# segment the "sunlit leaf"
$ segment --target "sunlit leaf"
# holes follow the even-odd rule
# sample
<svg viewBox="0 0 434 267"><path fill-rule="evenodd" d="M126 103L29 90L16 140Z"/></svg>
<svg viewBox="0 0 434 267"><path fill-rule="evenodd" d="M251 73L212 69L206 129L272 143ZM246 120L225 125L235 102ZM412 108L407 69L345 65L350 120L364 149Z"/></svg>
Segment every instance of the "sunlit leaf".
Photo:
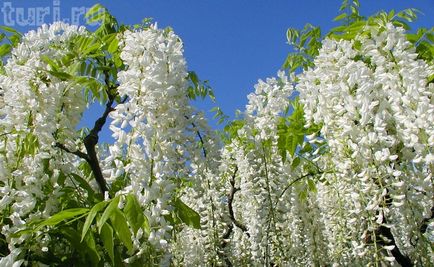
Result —
<svg viewBox="0 0 434 267"><path fill-rule="evenodd" d="M145 220L145 216L143 215L143 211L137 199L134 195L130 194L126 196L126 203L124 208L123 211L127 219L127 220L133 229L134 234L136 234L139 229L143 226Z"/></svg>
<svg viewBox="0 0 434 267"><path fill-rule="evenodd" d="M100 236L103 243L105 249L110 258L113 265L114 265L114 259L115 261L114 253L114 249L113 232L113 228L107 223L105 223L102 227Z"/></svg>
<svg viewBox="0 0 434 267"><path fill-rule="evenodd" d="M189 207L183 202L179 199L179 198L175 200L173 205L175 209L175 212L178 218L187 225L192 227L196 229L200 229L200 215L195 211Z"/></svg>
<svg viewBox="0 0 434 267"><path fill-rule="evenodd" d="M111 200L107 207L104 211L101 217L97 222L97 226L100 232L102 227L109 218L113 215L116 210L118 210L118 204L120 200L120 196L116 196L115 198Z"/></svg>
<svg viewBox="0 0 434 267"><path fill-rule="evenodd" d="M105 202L101 202L92 207L87 216L83 227L81 236L81 240L83 240L92 223L98 212L100 212L107 204L107 202L103 201Z"/></svg>
<svg viewBox="0 0 434 267"><path fill-rule="evenodd" d="M39 229L45 226L54 226L64 221L72 219L78 216L88 212L90 210L87 208L74 208L72 209L64 210L60 212L53 215L47 219L41 222L37 227L37 229Z"/></svg>
<svg viewBox="0 0 434 267"><path fill-rule="evenodd" d="M127 221L124 214L117 207L110 211L110 220L114 231L125 246L128 249L129 253L132 253L133 247L131 233L128 226Z"/></svg>

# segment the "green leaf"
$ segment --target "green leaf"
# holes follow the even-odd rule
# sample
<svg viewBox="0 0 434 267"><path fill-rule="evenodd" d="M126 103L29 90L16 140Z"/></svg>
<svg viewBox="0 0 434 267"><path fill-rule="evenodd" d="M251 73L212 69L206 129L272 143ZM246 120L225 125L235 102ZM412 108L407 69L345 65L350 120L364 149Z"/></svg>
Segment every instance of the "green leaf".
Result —
<svg viewBox="0 0 434 267"><path fill-rule="evenodd" d="M277 125L278 140L277 147L278 145L278 150L283 162L285 162L287 158L286 155L286 150L287 152L286 146L287 132L288 128L286 124L286 122L284 118L279 118L279 121Z"/></svg>
<svg viewBox="0 0 434 267"><path fill-rule="evenodd" d="M130 194L126 196L126 204L123 211L127 219L133 230L134 234L137 234L137 231L143 226L145 219L144 214L143 216L143 211L137 199L133 194Z"/></svg>
<svg viewBox="0 0 434 267"><path fill-rule="evenodd" d="M9 44L4 44L0 45L0 57L2 57L10 53L12 48L13 47Z"/></svg>
<svg viewBox="0 0 434 267"><path fill-rule="evenodd" d="M88 24L92 23L103 22L105 19L106 14L107 16L107 12L104 12L106 11L100 9L99 11L92 16L88 16L87 21Z"/></svg>
<svg viewBox="0 0 434 267"><path fill-rule="evenodd" d="M80 242L80 235L78 231L71 227L62 227L60 230L61 235L67 240L76 251L80 259L79 262L75 262L78 264L79 263L85 264L85 266L97 266L100 262L100 257L98 252L96 249L96 245L93 236L87 236L85 242Z"/></svg>
<svg viewBox="0 0 434 267"><path fill-rule="evenodd" d="M299 157L295 157L293 160L292 164L291 165L292 170L295 170L299 165L301 161Z"/></svg>
<svg viewBox="0 0 434 267"><path fill-rule="evenodd" d="M308 179L307 181L308 183L308 187L310 191L315 192L317 191L315 183L312 179Z"/></svg>
<svg viewBox="0 0 434 267"><path fill-rule="evenodd" d="M287 149L291 156L294 156L298 143L297 142L297 135L296 135L289 133L289 136L287 136L286 143L286 145Z"/></svg>
<svg viewBox="0 0 434 267"><path fill-rule="evenodd" d="M106 223L102 226L101 233L101 239L105 248L107 252L111 260L113 266L115 257L114 256L114 251L113 232L113 228L107 223Z"/></svg>
<svg viewBox="0 0 434 267"><path fill-rule="evenodd" d="M400 18L409 22L412 22L417 19L417 13L422 13L418 10L413 8L408 8L410 9L406 9L397 13L396 16Z"/></svg>
<svg viewBox="0 0 434 267"><path fill-rule="evenodd" d="M427 84L429 84L434 82L434 74L430 76L427 78Z"/></svg>
<svg viewBox="0 0 434 267"><path fill-rule="evenodd" d="M102 43L106 44L104 45L109 45L115 38L116 40L117 34L118 33L114 33L110 34L107 35L103 36L102 35L101 41L102 39Z"/></svg>
<svg viewBox="0 0 434 267"><path fill-rule="evenodd" d="M85 48L82 53L84 54L82 55L86 55L94 53L101 48L101 44L99 43L95 43L93 44L92 44Z"/></svg>
<svg viewBox="0 0 434 267"><path fill-rule="evenodd" d="M144 222L142 227L143 227L144 232L149 236L151 232L151 228L148 220L146 216L144 218Z"/></svg>
<svg viewBox="0 0 434 267"><path fill-rule="evenodd" d="M300 34L299 31L293 28L288 28L286 35L287 36L287 40L289 44L295 44L297 40L298 39Z"/></svg>
<svg viewBox="0 0 434 267"><path fill-rule="evenodd" d="M102 210L107 204L107 202L103 201L93 206L88 215L84 224L82 231L81 240L83 240L87 233L92 223L98 212Z"/></svg>
<svg viewBox="0 0 434 267"><path fill-rule="evenodd" d="M395 10L392 9L388 14L388 16L387 16L389 21L393 19L395 15Z"/></svg>
<svg viewBox="0 0 434 267"><path fill-rule="evenodd" d="M70 209L64 210L56 214L41 222L37 227L37 229L40 229L45 226L54 226L65 220L68 220L80 215L81 215L89 211L89 209L87 208L74 208Z"/></svg>
<svg viewBox="0 0 434 267"><path fill-rule="evenodd" d="M61 187L63 187L66 179L66 175L61 171L60 171L57 182Z"/></svg>
<svg viewBox="0 0 434 267"><path fill-rule="evenodd" d="M58 71L59 67L57 63L47 56L46 55L42 55L40 58L41 60L50 66L51 66L52 70L54 71Z"/></svg>
<svg viewBox="0 0 434 267"><path fill-rule="evenodd" d="M280 118L277 126L278 130L278 150L281 157L284 162L286 161L286 151L293 157L294 156L298 146L303 144L304 140L304 137L307 133L307 129L304 128L305 122L304 116L303 105L299 103L298 98L296 98L292 103L293 110L290 116L285 120L285 118ZM289 125L287 124L289 121Z"/></svg>
<svg viewBox="0 0 434 267"><path fill-rule="evenodd" d="M199 84L199 80L197 75L194 71L190 71L189 73L188 71L188 76L191 81L192 81L196 88Z"/></svg>
<svg viewBox="0 0 434 267"><path fill-rule="evenodd" d="M78 231L71 227L62 227L60 230L61 233L78 252L81 253L85 252L83 249L85 248L84 244L80 241L80 235Z"/></svg>
<svg viewBox="0 0 434 267"><path fill-rule="evenodd" d="M124 67L123 66L123 62L118 54L115 54L114 58L113 58L115 65L115 67L120 68Z"/></svg>
<svg viewBox="0 0 434 267"><path fill-rule="evenodd" d="M113 214L118 208L118 204L120 199L120 196L119 195L112 199L107 207L104 211L101 217L97 222L97 226L100 232L102 227L104 224Z"/></svg>
<svg viewBox="0 0 434 267"><path fill-rule="evenodd" d="M401 20L395 20L392 22L395 27L400 27L405 29L406 30L410 30L410 26L405 22Z"/></svg>
<svg viewBox="0 0 434 267"><path fill-rule="evenodd" d="M1 29L7 32L19 35L21 36L22 34L16 30L10 27L6 26L0 26L0 30Z"/></svg>
<svg viewBox="0 0 434 267"><path fill-rule="evenodd" d="M9 37L9 41L10 41L13 47L16 47L20 41L21 40L20 36L22 35L16 34L13 35Z"/></svg>
<svg viewBox="0 0 434 267"><path fill-rule="evenodd" d="M88 233L85 238L85 244L87 245L86 254L89 256L92 263L92 266L97 266L101 259L97 250L95 240L92 232L88 232Z"/></svg>
<svg viewBox="0 0 434 267"><path fill-rule="evenodd" d="M239 130L245 125L245 121L243 120L234 120L224 127L224 131L228 134L230 139L232 139L238 136L238 130Z"/></svg>
<svg viewBox="0 0 434 267"><path fill-rule="evenodd" d="M101 10L106 10L105 7L100 4L96 4L90 8L85 15L86 18L92 17L102 12Z"/></svg>
<svg viewBox="0 0 434 267"><path fill-rule="evenodd" d="M10 237L13 238L17 238L22 236L23 235L31 235L38 230L32 228L28 228L26 229L20 230L16 232L11 234Z"/></svg>
<svg viewBox="0 0 434 267"><path fill-rule="evenodd" d="M349 1L347 0L343 0L343 1L339 9L339 11L342 11L346 9L347 7L348 9Z"/></svg>
<svg viewBox="0 0 434 267"><path fill-rule="evenodd" d="M334 18L333 21L338 21L343 19L347 17L347 13L343 13L339 15Z"/></svg>
<svg viewBox="0 0 434 267"><path fill-rule="evenodd" d="M110 43L107 49L107 51L113 54L114 53L118 50L119 42L117 38L115 37Z"/></svg>
<svg viewBox="0 0 434 267"><path fill-rule="evenodd" d="M200 215L195 211L189 207L183 202L182 203L181 199L177 198L174 203L175 213L179 219L187 225L192 227L196 229L200 229Z"/></svg>
<svg viewBox="0 0 434 267"><path fill-rule="evenodd" d="M74 63L73 61L75 57L76 56L72 53L67 53L67 54L63 56L60 60L62 66L78 66L76 65L81 63ZM77 67L75 67L75 69L80 69Z"/></svg>
<svg viewBox="0 0 434 267"><path fill-rule="evenodd" d="M75 181L79 183L80 187L87 191L89 200L92 200L96 198L94 190L92 188L86 180L80 176L76 174L72 173L69 175L72 176Z"/></svg>
<svg viewBox="0 0 434 267"><path fill-rule="evenodd" d="M133 250L133 246L131 234L125 217L121 210L119 210L116 205L116 207L111 212L110 220L112 224L114 230L119 238L128 250L130 254L131 254Z"/></svg>
<svg viewBox="0 0 434 267"><path fill-rule="evenodd" d="M62 81L64 81L68 80L72 78L72 75L68 74L69 73L58 71L54 71L55 70L51 71L46 71L49 73L54 76L58 78Z"/></svg>

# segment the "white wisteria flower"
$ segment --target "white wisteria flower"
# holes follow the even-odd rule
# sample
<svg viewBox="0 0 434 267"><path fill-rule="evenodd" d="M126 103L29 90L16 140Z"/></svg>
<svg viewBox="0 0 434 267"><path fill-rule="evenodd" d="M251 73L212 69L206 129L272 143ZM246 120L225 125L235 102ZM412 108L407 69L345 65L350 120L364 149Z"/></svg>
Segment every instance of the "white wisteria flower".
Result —
<svg viewBox="0 0 434 267"><path fill-rule="evenodd" d="M396 245L404 255L418 261L422 264L433 261L432 253L421 256L420 251L426 249L429 244L421 236L419 225L426 217L430 217L430 209L433 205L432 170L431 156L433 144L434 124L433 83L427 84L427 78L434 74L434 69L422 60L418 59L415 49L406 38L404 29L395 27L390 22L383 27L368 27L352 41L325 39L318 56L314 61L315 67L303 73L297 86L301 101L305 106L306 117L309 123L323 124L322 133L333 152L321 159L322 163L336 171L324 177L332 186L320 186L319 191L323 221L327 227L326 236L331 254L336 262L354 262L367 263L374 259L391 261L393 254L380 252L372 243L383 237L377 236L389 231L394 234ZM392 246L384 246L385 251L391 251Z"/></svg>

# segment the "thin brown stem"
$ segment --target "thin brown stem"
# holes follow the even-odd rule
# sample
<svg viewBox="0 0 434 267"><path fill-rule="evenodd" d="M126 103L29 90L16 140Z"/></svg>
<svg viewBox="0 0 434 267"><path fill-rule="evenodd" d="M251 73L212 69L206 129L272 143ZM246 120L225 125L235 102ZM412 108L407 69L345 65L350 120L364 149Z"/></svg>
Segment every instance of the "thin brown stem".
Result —
<svg viewBox="0 0 434 267"><path fill-rule="evenodd" d="M202 136L200 132L197 128L196 124L193 122L191 122L191 124L195 131L198 137L201 144L204 157L205 159L207 156L207 152L205 148L205 143ZM188 120L190 119L189 117L185 115L184 117Z"/></svg>
<svg viewBox="0 0 434 267"><path fill-rule="evenodd" d="M246 226L237 220L236 219L234 214L233 205L234 196L236 192L240 190L240 188L235 187L235 178L238 171L238 167L236 166L233 174L230 180L230 183L231 187L228 196L228 202L229 216L233 224L240 229L249 237L250 237L250 235Z"/></svg>
<svg viewBox="0 0 434 267"><path fill-rule="evenodd" d="M63 150L68 153L78 156L78 157L83 159L87 161L88 161L88 156L87 154L82 152L78 150L77 151L73 151L69 149L65 146L62 144L58 142L56 142L55 147L57 147Z"/></svg>

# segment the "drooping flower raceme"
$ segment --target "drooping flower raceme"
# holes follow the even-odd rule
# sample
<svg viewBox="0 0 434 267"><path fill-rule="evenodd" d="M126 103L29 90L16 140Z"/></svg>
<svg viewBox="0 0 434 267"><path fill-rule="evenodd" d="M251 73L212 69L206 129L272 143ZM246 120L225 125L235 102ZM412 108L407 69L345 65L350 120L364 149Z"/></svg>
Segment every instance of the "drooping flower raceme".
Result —
<svg viewBox="0 0 434 267"><path fill-rule="evenodd" d="M247 263L252 264L261 263L267 265L273 264L282 265L319 265L327 263L327 253L321 248L325 246L318 210L318 204L315 197L307 198L299 197L303 194L310 196L307 180L311 175L306 171L309 164L306 160L296 169L292 168L296 156L288 156L288 160L283 160L279 152L279 125L286 115L286 111L290 105L290 99L294 97L293 82L280 71L277 78L269 79L265 82L261 81L255 86L255 93L248 95L249 102L246 107L245 118L245 125L238 130L239 138L225 148L226 160L232 164L236 164L238 171L236 175L239 191L234 203L236 217L246 225L248 234L244 233L237 229L235 238L243 237L244 244L236 242L232 245L235 252L232 259L242 265ZM237 261L238 255L244 255L244 261Z"/></svg>
<svg viewBox="0 0 434 267"><path fill-rule="evenodd" d="M414 49L406 39L402 29L386 25L366 29L352 41L325 39L314 67L300 76L296 89L300 92L300 101L304 104L307 126L322 125L321 137L307 136L301 150L310 143L326 140L329 152L315 156L322 152L314 151L312 162L299 151L302 163L294 170L295 160L290 156L286 162L278 156L278 123L288 105L291 87L285 76L259 83L254 94L250 95L244 119L235 124L236 133L222 151L222 161L219 174L214 179L224 204L212 210L226 225L218 224L215 245L220 251L215 254L219 265L228 261L235 265L270 264L302 266L311 265L360 265L396 261L396 257L419 264L427 264L433 261L429 245L420 229L421 223L430 216L433 195L432 186L433 104L432 100L433 84L427 84L427 78L433 74L433 69L417 57ZM210 231L198 235L193 231L188 234L195 237L193 242L182 242L182 244L198 243L209 238ZM198 257L212 254L207 248L197 245L190 252ZM311 173L313 167L318 174Z"/></svg>
<svg viewBox="0 0 434 267"><path fill-rule="evenodd" d="M146 225L132 236L134 249L128 262L145 256L156 263L168 266L173 248L169 246L179 220L173 221L175 209L188 208L181 199L196 209L208 209L207 203L192 202L197 195L201 195L209 185L203 179L206 172L211 173L218 158L215 142L203 116L189 105L186 63L183 57L182 42L173 32L159 29L154 26L136 31L126 31L121 34L121 59L126 68L117 74L118 82L116 95L125 100L110 110L113 121L109 124L116 142L106 150L97 146L102 172L109 187L122 197L128 193L134 193L145 213ZM76 127L86 106L87 88L53 66L67 59L70 64L68 72L73 73L81 67L90 67L91 61L83 61L87 56L81 51L70 51L75 44L80 44L89 34L85 28L56 23L25 35L21 44L13 50L12 55L5 68L6 74L0 77L1 93L7 101L0 111L2 132L0 150L1 193L0 198L3 218L10 218L10 223L3 224L2 233L10 243L10 255L1 260L5 264L23 256L15 245L24 242L26 235L16 238L10 238L10 234L26 227L26 223L46 218L71 204L75 207L77 203L73 196L88 197L90 193L77 189L73 177L93 180L92 172L86 167L83 144ZM51 242L53 238L46 232L39 232L40 245L39 254L47 251L46 243ZM69 244L56 242L56 249L67 251ZM184 188L191 193L189 197L184 196ZM74 188L81 192L68 195ZM91 77L103 80L111 77ZM99 190L93 181L93 191ZM123 198L118 207L123 205Z"/></svg>
<svg viewBox="0 0 434 267"><path fill-rule="evenodd" d="M327 263L327 257L320 249L325 246L321 234L318 212L318 205L315 200L306 199L300 200L299 194L306 192L306 181L299 178L305 174L303 166L293 171L291 167L293 159L288 155L288 160L284 161L278 154L278 126L288 108L293 90L293 84L283 72L279 72L278 77L258 82L255 92L248 96L249 101L243 119L231 125L234 135L222 150L220 169L208 178L212 181L214 193L210 195L216 200L210 213L207 229L198 233L190 230L189 236L194 236L193 241L183 239L182 245L195 248L188 251L193 255L188 259L206 257L208 264L232 264L236 266L263 264L292 265L312 265L318 263ZM213 246L200 246L200 244L207 244L207 240L214 240ZM199 260L189 262L198 265ZM293 181L295 186L287 187ZM208 257L215 254L215 258Z"/></svg>
<svg viewBox="0 0 434 267"><path fill-rule="evenodd" d="M172 238L173 222L167 221L167 216L173 212L176 199L182 197L182 189L188 183L197 184L201 182L196 166L204 164L203 149L207 150L212 144L212 140L205 136L206 124L201 115L196 113L190 105L187 95L187 73L182 44L178 36L171 31L157 29L153 26L147 29L135 32L127 31L123 33L121 58L126 66L126 70L118 73L119 83L118 92L121 97L127 97L125 102L118 105L110 115L113 120L110 126L116 142L109 147L110 155L104 161L108 182L126 178L129 183L120 193L131 192L135 194L144 210L151 230L142 243L137 243L139 252L136 256L146 252L150 243L154 249L163 251L166 256L166 260L170 258L169 244Z"/></svg>
<svg viewBox="0 0 434 267"><path fill-rule="evenodd" d="M115 144L97 147L100 167L111 193L119 202L85 200L95 192L75 185L73 177L81 178L84 185L94 177L86 164L89 154L83 156L83 143L76 129L86 105L86 89L71 78L79 67L91 67L94 62L81 51L70 51L79 38L91 34L83 28L56 23L26 34L5 66L5 75L0 75L0 95L5 100L0 105L0 196L2 223L1 235L8 241L10 254L0 258L0 266L20 266L26 253L67 254L70 248L68 241L35 228L37 241L28 239L25 231L19 238L12 235L32 222L47 218L58 211L82 205L118 204L118 212L124 212L128 196L135 195L146 218L134 233L131 220L124 223L123 233L130 231L134 248L122 251L122 244L115 244L116 257L127 255L124 263L145 262L150 265L221 266L294 266L363 265L410 261L417 265L428 265L434 261L430 240L421 229L421 223L430 217L433 205L434 85L427 82L434 69L418 57L414 47L407 41L403 29L388 24L367 27L351 41L325 38L313 67L294 79L279 71L278 77L258 82L241 119L230 124L222 146L209 130L202 115L189 105L188 75L181 41L173 32L152 26L134 30L123 28L118 37L122 72L93 77L97 83L104 81L119 105L110 108L110 127ZM114 256L90 235L85 242L112 260ZM298 102L294 102L294 117L290 115L295 82L303 106L306 125ZM67 60L67 73L61 73L53 65ZM304 134L321 127L321 136L309 135ZM22 251L21 244L32 246L32 251ZM72 218L82 228L81 216ZM67 232L79 235L65 223Z"/></svg>
<svg viewBox="0 0 434 267"><path fill-rule="evenodd" d="M86 106L82 93L82 88L71 81L63 81L49 71L54 71L47 62L61 59L68 51L68 42L79 36L86 36L89 32L83 27L72 26L61 23L55 23L49 26L45 25L36 31L31 31L24 36L21 43L12 51L12 55L5 66L5 75L0 75L0 85L4 100L4 104L1 108L0 127L2 131L0 145L0 201L2 218L9 218L11 223L2 225L1 233L7 237L11 253L8 260L18 255L15 245L22 242L25 238L15 239L10 239L9 234L21 229L28 219L46 218L58 209L58 198L64 194L62 186L69 183L58 179L60 174L67 175L73 172L77 172L75 156L65 154L53 147L58 142L74 147L74 140L77 136L75 128L81 118L81 114Z"/></svg>
<svg viewBox="0 0 434 267"><path fill-rule="evenodd" d="M430 209L433 205L432 171L433 167L434 122L433 83L427 84L427 78L434 74L434 69L422 60L417 59L415 49L406 39L404 29L388 24L382 27L368 27L352 41L325 39L319 55L314 61L315 67L301 74L297 89L304 104L307 122L323 125L322 133L329 145L331 153L321 158L321 163L334 172L324 175L327 185L320 186L318 194L330 254L334 262L345 264L358 262L364 264L386 260L391 261L397 256L396 246L402 255L421 265L433 261L433 255L425 238L421 236L420 225L424 218L431 216ZM392 243L391 233L395 239Z"/></svg>

